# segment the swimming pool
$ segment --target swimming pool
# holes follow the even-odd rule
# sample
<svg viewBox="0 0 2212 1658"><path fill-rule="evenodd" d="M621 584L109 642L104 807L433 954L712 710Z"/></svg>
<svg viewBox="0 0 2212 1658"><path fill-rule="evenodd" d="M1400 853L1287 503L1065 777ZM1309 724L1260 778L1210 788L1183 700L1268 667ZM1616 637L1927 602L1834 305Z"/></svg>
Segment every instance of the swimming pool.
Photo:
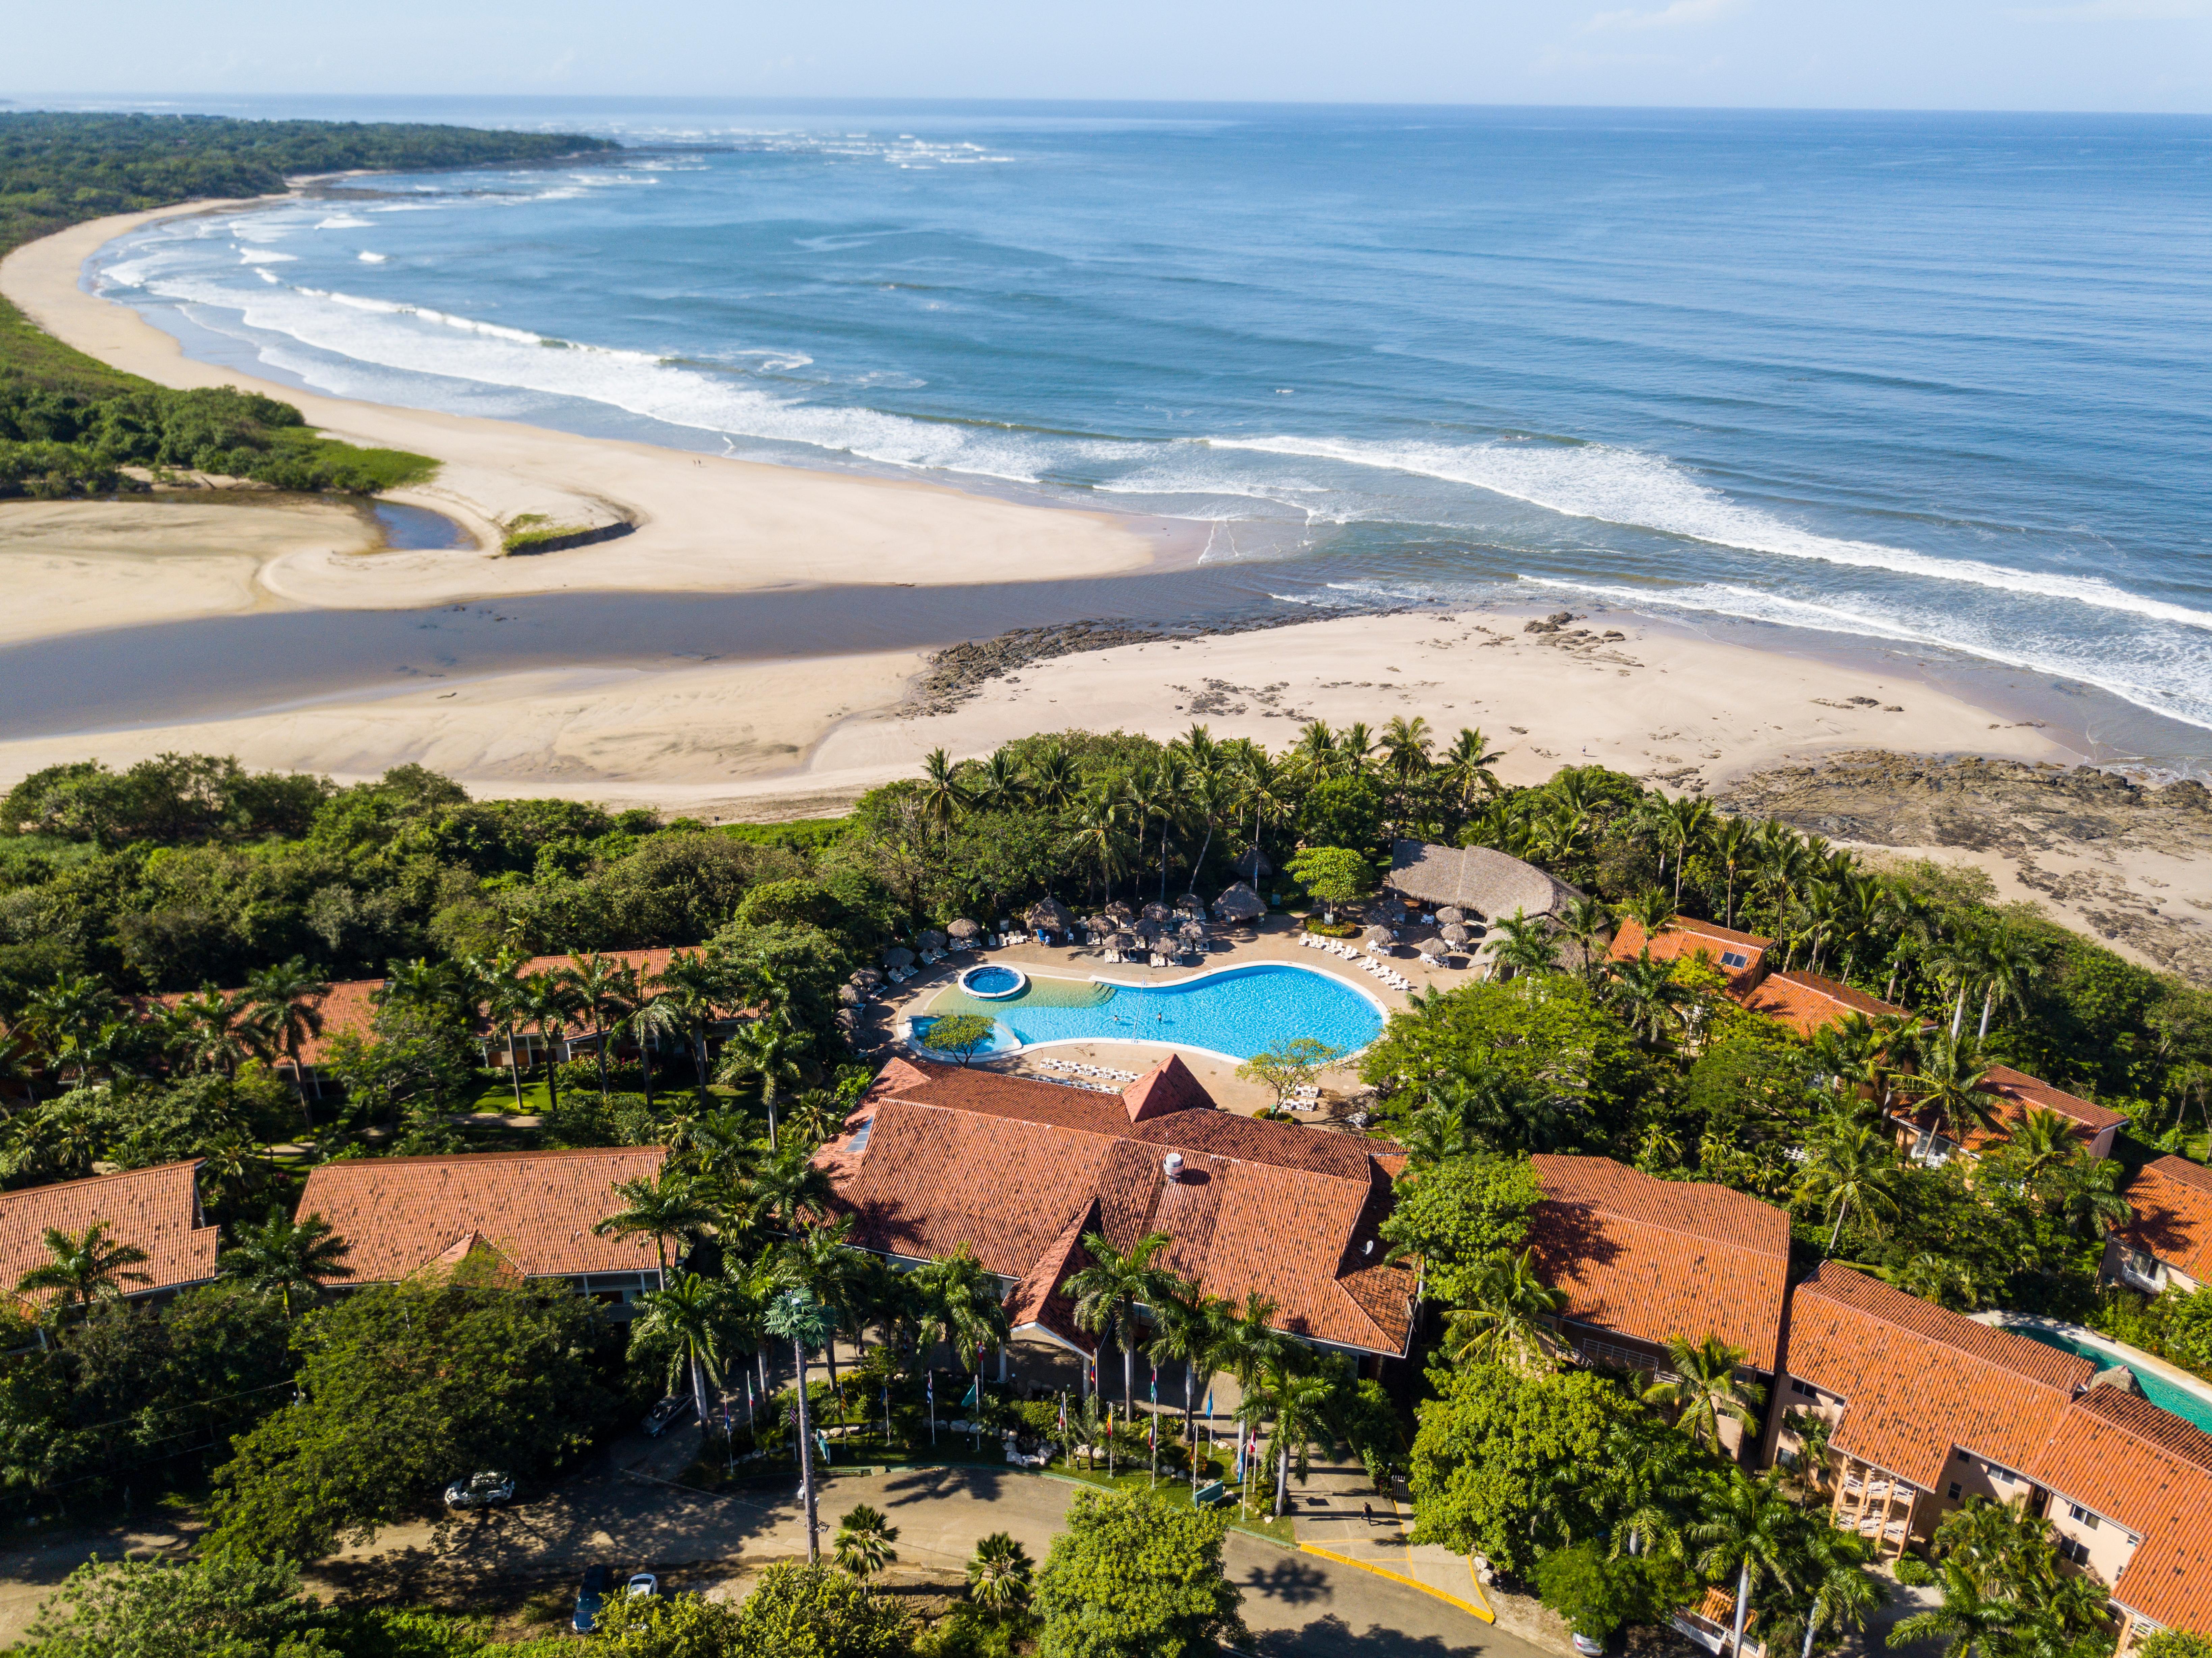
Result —
<svg viewBox="0 0 2212 1658"><path fill-rule="evenodd" d="M2002 1327L2039 1343L2088 1359L2100 1370L2124 1363L2138 1382L2145 1400L2212 1433L2212 1401L2126 1360L2126 1355L2037 1326L2021 1322Z"/></svg>
<svg viewBox="0 0 2212 1658"><path fill-rule="evenodd" d="M1254 963L1168 985L1144 986L1032 976L1018 995L986 999L948 988L913 1023L914 1035L926 1046L927 1028L935 1017L966 1013L990 1017L997 1026L988 1053L1003 1053L1056 1042L1097 1041L1152 1043L1201 1051L1239 1061L1294 1039L1310 1036L1346 1054L1368 1047L1382 1030L1383 1009L1364 992L1333 975L1289 963Z"/></svg>

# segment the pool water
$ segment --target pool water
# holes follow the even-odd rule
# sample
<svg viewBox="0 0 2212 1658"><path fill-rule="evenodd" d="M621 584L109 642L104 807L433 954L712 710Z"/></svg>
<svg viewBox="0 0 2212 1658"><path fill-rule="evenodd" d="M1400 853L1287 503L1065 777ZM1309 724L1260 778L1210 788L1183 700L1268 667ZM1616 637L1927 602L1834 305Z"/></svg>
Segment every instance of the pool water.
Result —
<svg viewBox="0 0 2212 1658"><path fill-rule="evenodd" d="M1022 982L1022 975L1005 967L994 965L976 969L963 976L966 988L981 997L997 997L1016 989Z"/></svg>
<svg viewBox="0 0 2212 1658"><path fill-rule="evenodd" d="M1383 1012L1365 993L1331 975L1288 963L1255 963L1170 985L1129 986L1031 977L1022 994L988 1001L950 988L932 1004L929 1016L912 1022L916 1037L926 1044L927 1027L934 1017L968 1013L990 1017L997 1026L988 1053L1074 1041L1139 1042L1200 1050L1241 1061L1291 1040L1309 1036L1347 1054L1365 1048L1382 1032Z"/></svg>
<svg viewBox="0 0 2212 1658"><path fill-rule="evenodd" d="M2212 1433L2212 1400L2129 1363L2146 1400L2207 1431ZM2083 1341L2031 1326L2008 1327L2013 1333L2087 1359L2101 1370L2125 1362L2125 1358Z"/></svg>

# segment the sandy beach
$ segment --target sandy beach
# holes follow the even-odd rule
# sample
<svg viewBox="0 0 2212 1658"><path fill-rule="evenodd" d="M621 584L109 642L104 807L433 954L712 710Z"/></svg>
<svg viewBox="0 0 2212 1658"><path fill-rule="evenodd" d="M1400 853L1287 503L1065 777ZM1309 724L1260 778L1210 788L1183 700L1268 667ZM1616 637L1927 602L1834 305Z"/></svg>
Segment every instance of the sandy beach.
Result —
<svg viewBox="0 0 2212 1658"><path fill-rule="evenodd" d="M445 665L273 693L241 672L238 693L111 721L57 719L0 742L0 781L92 754L119 765L166 750L234 753L247 765L363 778L409 761L437 768L482 795L557 794L728 819L829 814L939 748L968 758L1042 728L1125 729L1168 738L1194 723L1285 748L1308 718L1339 725L1421 716L1443 738L1473 725L1504 751L1503 780L1533 784L1565 764L1604 763L1673 791L1713 792L1741 777L1850 750L1989 756L2065 765L2089 758L2080 735L1995 710L1911 674L1717 640L1683 623L1596 608L1552 632L1526 630L1551 605L1360 616L1079 652L1017 666L951 700L915 701L931 647L993 630L958 608L904 629L898 648L868 648L886 632L854 619L929 610L896 589L1074 583L1188 564L1190 537L1152 522L1006 502L939 488L714 459L492 421L322 398L196 362L135 313L78 287L84 258L150 215L90 223L19 250L0 265L0 290L56 335L106 361L171 386L254 385L337 435L436 456L438 477L398 497L448 513L477 537L474 549L385 551L362 514L313 502L191 501L0 504L0 562L15 601L0 623L0 646L28 647L94 635L112 652L175 636L177 625L261 612L423 612L550 596L684 597L824 589L809 629L850 635L841 644L796 634L771 650L659 651L479 671L465 646ZM2155 965L2166 950L2107 926L2114 881L2142 901L2212 902L2195 862L2145 848L2100 855L2103 897L2037 876L2015 847L1941 847ZM622 539L530 558L498 556L499 525L527 511L564 523L635 525Z"/></svg>

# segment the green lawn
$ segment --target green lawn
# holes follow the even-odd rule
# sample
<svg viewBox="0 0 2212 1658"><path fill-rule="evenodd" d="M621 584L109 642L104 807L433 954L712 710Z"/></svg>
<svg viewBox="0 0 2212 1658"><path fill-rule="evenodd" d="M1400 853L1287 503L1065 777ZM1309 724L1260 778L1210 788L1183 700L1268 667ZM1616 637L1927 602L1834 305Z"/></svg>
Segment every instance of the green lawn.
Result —
<svg viewBox="0 0 2212 1658"><path fill-rule="evenodd" d="M494 1080L486 1084L467 1108L471 1112L511 1114L518 1111L513 1084L503 1072ZM542 1077L533 1081L526 1077L522 1083L520 1112L527 1114L544 1114L551 1108L546 1083Z"/></svg>

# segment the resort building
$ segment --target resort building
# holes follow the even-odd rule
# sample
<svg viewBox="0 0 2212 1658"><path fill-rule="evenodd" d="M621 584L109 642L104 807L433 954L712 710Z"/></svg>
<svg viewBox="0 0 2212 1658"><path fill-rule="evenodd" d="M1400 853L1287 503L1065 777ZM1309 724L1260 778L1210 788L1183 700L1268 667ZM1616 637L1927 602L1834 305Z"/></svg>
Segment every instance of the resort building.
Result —
<svg viewBox="0 0 2212 1658"><path fill-rule="evenodd" d="M2077 1139L2095 1158L2110 1155L2119 1127L2128 1120L2122 1114L2007 1066L1996 1064L1985 1069L1981 1090L1993 1096L1994 1123L1989 1127L1970 1127L1962 1140L1953 1139L1933 1108L1914 1111L1908 1102L1892 1115L1911 1158L1937 1166L1956 1154L1978 1158L2004 1144L2030 1110L2048 1111L2069 1121Z"/></svg>
<svg viewBox="0 0 2212 1658"><path fill-rule="evenodd" d="M2212 1169L2174 1156L2165 1156L2144 1166L2123 1193L2135 1212L2133 1221L2107 1235L2102 1275L2153 1296L2170 1288L2191 1293L2212 1280Z"/></svg>
<svg viewBox="0 0 2212 1658"><path fill-rule="evenodd" d="M1786 1025L1800 1038L1809 1039L1818 1029L1858 1014L1871 1019L1900 1015L1909 1011L1834 979L1802 970L1780 969L1767 972L1740 990L1732 988L1729 994L1741 1006Z"/></svg>
<svg viewBox="0 0 2212 1658"><path fill-rule="evenodd" d="M2089 1361L1950 1312L1857 1272L1827 1261L1795 1287L1791 1302L1778 1410L1770 1414L1765 1458L1795 1465L1825 1430L1835 1523L1874 1540L1879 1555L1896 1558L1911 1541L1926 1542L1945 1515L1972 1496L1996 1502L2037 1501L2034 1469L2094 1371Z"/></svg>
<svg viewBox="0 0 2212 1658"><path fill-rule="evenodd" d="M1273 1327L1321 1349L1352 1355L1370 1366L1408 1351L1418 1284L1413 1270L1387 1261L1378 1231L1403 1156L1377 1142L1222 1112L1178 1057L1170 1057L1119 1095L1089 1093L1008 1075L894 1059L816 1161L833 1180L838 1209L854 1218L853 1242L903 1266L951 1254L965 1243L1001 1284L1024 1376L1054 1368L1055 1352L1092 1364L1099 1338L1078 1327L1063 1287L1068 1275L1090 1263L1082 1237L1097 1232L1118 1252L1156 1231L1171 1241L1158 1264L1233 1302L1255 1292L1276 1303Z"/></svg>
<svg viewBox="0 0 2212 1658"><path fill-rule="evenodd" d="M597 1235L592 1224L617 1209L616 1185L658 1174L666 1150L658 1146L343 1160L319 1164L311 1171L298 1206L298 1216L319 1215L348 1245L346 1287L395 1281L427 1270L454 1268L471 1258L487 1259L521 1279L566 1278L579 1291L619 1306L660 1284L659 1257L653 1238Z"/></svg>
<svg viewBox="0 0 2212 1658"><path fill-rule="evenodd" d="M2075 1567L2106 1585L2120 1618L2119 1653L2162 1628L2212 1631L2212 1436L2120 1388L2102 1384L2093 1387L2071 1406L2028 1474L2048 1495L2042 1509L2057 1534L2060 1551Z"/></svg>
<svg viewBox="0 0 2212 1658"><path fill-rule="evenodd" d="M1385 890L1428 909L1454 906L1484 923L1522 914L1530 919L1557 914L1577 895L1576 890L1540 869L1494 849L1481 847L1454 847L1405 838L1395 842L1391 868L1383 882Z"/></svg>
<svg viewBox="0 0 2212 1658"><path fill-rule="evenodd" d="M1745 1353L1742 1378L1770 1390L1781 1351L1788 1281L1790 1221L1785 1211L1718 1185L1657 1180L1606 1157L1539 1155L1530 1161L1546 1198L1531 1212L1529 1241L1543 1281L1569 1297L1555 1322L1562 1339L1583 1362L1670 1376L1667 1343L1677 1336L1698 1344L1713 1337ZM1723 1424L1723 1442L1734 1452L1747 1436L1733 1422Z"/></svg>
<svg viewBox="0 0 2212 1658"><path fill-rule="evenodd" d="M1620 919L1607 950L1613 962L1635 962L1648 951L1652 960L1670 962L1701 957L1725 975L1730 993L1755 981L1764 970L1765 957L1771 946L1771 939L1685 916L1678 916L1653 935L1632 916Z"/></svg>
<svg viewBox="0 0 2212 1658"><path fill-rule="evenodd" d="M79 1236L95 1223L105 1223L111 1242L135 1246L148 1257L133 1270L145 1274L144 1282L125 1282L121 1287L125 1298L160 1297L217 1277L218 1230L204 1220L196 1185L199 1160L109 1174L0 1195L0 1287L10 1291L26 1273L53 1259L44 1237L49 1229ZM27 1316L35 1314L45 1297L17 1297L17 1309Z"/></svg>

